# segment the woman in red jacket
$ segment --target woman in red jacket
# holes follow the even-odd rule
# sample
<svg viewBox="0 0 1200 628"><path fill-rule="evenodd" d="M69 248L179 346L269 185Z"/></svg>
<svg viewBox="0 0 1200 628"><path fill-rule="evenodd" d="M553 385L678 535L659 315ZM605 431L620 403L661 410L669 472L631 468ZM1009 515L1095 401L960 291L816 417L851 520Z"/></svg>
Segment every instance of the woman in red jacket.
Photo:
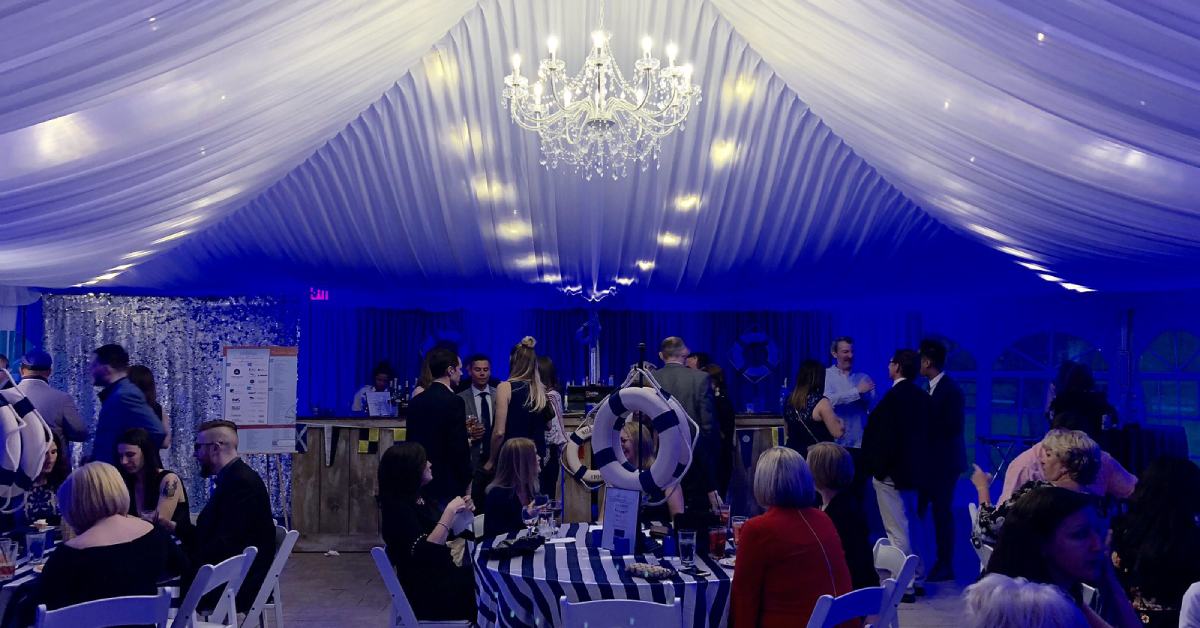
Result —
<svg viewBox="0 0 1200 628"><path fill-rule="evenodd" d="M753 489L755 500L768 511L747 521L741 531L733 580L732 601L733 624L738 628L760 627L764 628L804 626L807 622L817 599L824 594L836 596L852 591L851 580L842 545L832 521L825 513L814 507L814 487L810 470L799 453L784 447L774 447L761 455L755 470Z"/></svg>

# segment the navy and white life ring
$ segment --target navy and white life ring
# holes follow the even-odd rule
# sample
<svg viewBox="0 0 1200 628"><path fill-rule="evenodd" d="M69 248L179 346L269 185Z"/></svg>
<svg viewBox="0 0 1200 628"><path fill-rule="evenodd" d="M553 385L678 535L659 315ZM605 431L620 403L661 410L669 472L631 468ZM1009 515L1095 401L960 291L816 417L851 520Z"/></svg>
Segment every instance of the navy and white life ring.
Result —
<svg viewBox="0 0 1200 628"><path fill-rule="evenodd" d="M735 341L730 350L730 361L733 366L748 379L753 382L757 382L769 376L779 364L780 358L779 348L773 340L763 332L749 332L742 335ZM752 361L749 353L757 354Z"/></svg>
<svg viewBox="0 0 1200 628"><path fill-rule="evenodd" d="M666 499L666 491L678 484L690 466L692 449L687 415L678 405L669 403L670 393L654 388L630 387L620 389L611 394L598 406L591 436L593 451L593 464L607 483L618 488L644 491L647 501L660 503ZM652 417L651 424L659 439L657 455L649 470L639 470L626 459L620 445L620 431L625 421L624 415L636 411Z"/></svg>
<svg viewBox="0 0 1200 628"><path fill-rule="evenodd" d="M567 444L562 450L560 462L569 475L581 483L587 488L594 491L603 485L603 478L598 469L591 469L582 463L581 450L592 437L593 425L584 423L577 428L569 437Z"/></svg>
<svg viewBox="0 0 1200 628"><path fill-rule="evenodd" d="M34 481L40 473L52 438L50 429L32 403L12 382L5 372L0 374L0 409L0 440L4 441L0 447L0 512L11 513L23 507L26 492L30 490Z"/></svg>

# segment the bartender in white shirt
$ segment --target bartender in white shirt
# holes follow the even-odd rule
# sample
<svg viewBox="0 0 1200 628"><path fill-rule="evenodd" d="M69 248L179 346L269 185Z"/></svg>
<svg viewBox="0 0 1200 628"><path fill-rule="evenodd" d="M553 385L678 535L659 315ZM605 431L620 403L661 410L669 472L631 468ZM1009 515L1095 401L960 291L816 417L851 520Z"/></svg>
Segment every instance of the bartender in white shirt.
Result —
<svg viewBox="0 0 1200 628"><path fill-rule="evenodd" d="M394 377L393 371L387 362L380 362L375 368L372 374L373 378L373 383L364 386L357 391L352 401L351 408L353 412L360 413L367 413L369 410L368 399L368 393L375 392L389 392L389 384Z"/></svg>
<svg viewBox="0 0 1200 628"><path fill-rule="evenodd" d="M854 359L853 340L849 335L836 338L831 345L831 353L835 363L827 369L824 394L834 407L834 413L843 420L845 432L837 442L847 448L861 448L862 438L867 416L875 397L875 386L868 374L852 371Z"/></svg>

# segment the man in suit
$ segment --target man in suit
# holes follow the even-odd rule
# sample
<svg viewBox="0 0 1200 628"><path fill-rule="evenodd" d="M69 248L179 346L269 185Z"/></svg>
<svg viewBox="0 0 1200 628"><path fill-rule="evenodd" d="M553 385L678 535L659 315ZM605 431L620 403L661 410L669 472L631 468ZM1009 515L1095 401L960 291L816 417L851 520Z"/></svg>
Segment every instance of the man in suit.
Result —
<svg viewBox="0 0 1200 628"><path fill-rule="evenodd" d="M686 367L689 350L681 338L672 336L661 341L659 356L665 365L653 374L661 387L678 400L683 408L700 427L700 436L697 442L691 467L681 483L684 493L686 511L702 511L719 508L721 501L717 488L715 463L720 450L720 430L714 410L714 399L709 375L703 371Z"/></svg>
<svg viewBox="0 0 1200 628"><path fill-rule="evenodd" d="M148 432L156 446L161 446L166 434L162 422L150 407L142 391L128 379L129 355L124 348L116 344L107 344L94 350L91 365L91 372L95 386L104 386L99 395L102 405L99 413L90 460L106 462L117 466L116 440L129 429L142 428Z"/></svg>
<svg viewBox="0 0 1200 628"><path fill-rule="evenodd" d="M925 460L929 453L926 442L931 411L931 398L913 381L919 370L918 354L910 349L898 349L889 363L889 373L894 385L870 414L863 435L863 456L871 472L873 485L885 530L891 543L907 554L918 556L915 592L923 594L924 570L917 547L922 537L922 528L918 510L918 490L926 484Z"/></svg>
<svg viewBox="0 0 1200 628"><path fill-rule="evenodd" d="M458 394L465 403L465 417L474 416L478 419L480 427L476 427L474 433L469 432L470 442L470 459L473 472L471 497L476 504L484 504L486 487L490 480L490 476L482 470L483 465L489 458L492 433L492 414L495 398L495 387L490 384L491 377L490 360L485 354L475 354L468 359L466 366L469 376L469 387Z"/></svg>
<svg viewBox="0 0 1200 628"><path fill-rule="evenodd" d="M275 526L270 499L261 476L239 457L237 427L231 421L215 420L200 424L196 437L194 455L202 476L214 478L215 487L207 503L199 515L194 529L177 531L192 560L193 567L197 569L204 564L215 564L241 553L251 545L257 549L257 554L238 593L236 602L239 611L248 611L262 585L275 553ZM213 603L214 597L210 595L204 601Z"/></svg>
<svg viewBox="0 0 1200 628"><path fill-rule="evenodd" d="M52 373L52 358L48 353L40 349L33 349L25 354L20 361L21 381L17 387L34 405L51 429L67 441L86 442L90 434L88 426L80 416L73 397L67 393L54 388L47 382Z"/></svg>
<svg viewBox="0 0 1200 628"><path fill-rule="evenodd" d="M427 359L434 380L426 391L410 401L407 420L408 440L422 445L433 470L433 479L425 488L425 497L433 500L439 508L444 508L452 499L465 495L472 478L471 456L469 446L469 436L465 425L466 401L452 391L461 379L461 361L454 352L446 348L435 348L429 352Z"/></svg>
<svg viewBox="0 0 1200 628"><path fill-rule="evenodd" d="M932 506L936 543L936 562L928 577L930 581L954 580L953 555L955 540L952 507L955 489L959 477L967 468L967 462L964 435L965 397L957 382L944 372L947 350L940 341L927 339L920 343L920 373L928 379L932 406L928 436L929 463L927 484L920 493L919 508L922 518L928 507Z"/></svg>

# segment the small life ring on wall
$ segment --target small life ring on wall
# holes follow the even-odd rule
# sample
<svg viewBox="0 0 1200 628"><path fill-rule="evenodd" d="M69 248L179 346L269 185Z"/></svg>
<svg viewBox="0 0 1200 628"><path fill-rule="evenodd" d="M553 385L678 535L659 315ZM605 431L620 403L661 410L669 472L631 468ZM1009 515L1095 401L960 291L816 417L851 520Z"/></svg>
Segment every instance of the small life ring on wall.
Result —
<svg viewBox="0 0 1200 628"><path fill-rule="evenodd" d="M598 469L590 469L582 463L582 449L592 437L593 425L585 424L578 427L569 437L568 442L561 452L560 462L569 475L589 489L594 491L603 485L603 478Z"/></svg>
<svg viewBox="0 0 1200 628"><path fill-rule="evenodd" d="M735 341L730 350L730 361L736 370L752 382L757 383L772 374L779 363L780 357L779 349L775 342L763 332L748 332L743 334Z"/></svg>
<svg viewBox="0 0 1200 628"><path fill-rule="evenodd" d="M677 403L671 405L669 393L652 388L630 387L614 391L598 406L592 433L593 463L607 483L618 488L643 491L649 503L660 503L666 499L666 491L678 484L690 465L692 443L689 437L688 418ZM649 470L639 470L626 459L620 446L619 433L625 422L624 416L631 412L640 412L652 418L651 424L658 437L658 451L654 462Z"/></svg>

